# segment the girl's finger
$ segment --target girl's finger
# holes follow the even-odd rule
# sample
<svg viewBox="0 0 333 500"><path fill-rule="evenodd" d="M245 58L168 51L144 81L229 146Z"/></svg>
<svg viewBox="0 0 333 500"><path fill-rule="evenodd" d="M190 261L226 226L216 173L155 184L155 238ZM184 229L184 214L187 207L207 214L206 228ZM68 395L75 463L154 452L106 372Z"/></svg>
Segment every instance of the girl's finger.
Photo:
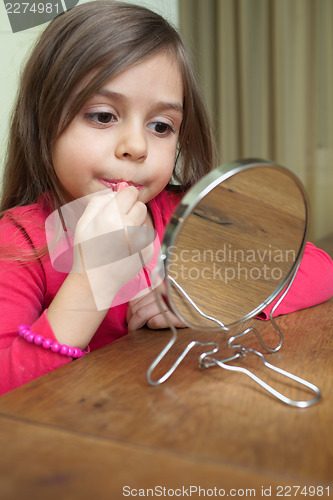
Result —
<svg viewBox="0 0 333 500"><path fill-rule="evenodd" d="M127 214L131 209L137 200L139 195L139 190L133 186L129 186L122 190L116 194L115 199L117 203L119 211L123 214Z"/></svg>
<svg viewBox="0 0 333 500"><path fill-rule="evenodd" d="M170 310L166 310L165 314L160 313L155 315L150 319L148 320L146 324L148 328L153 329L161 329L170 328L170 323L177 328L184 328L185 326L178 317L176 317Z"/></svg>
<svg viewBox="0 0 333 500"><path fill-rule="evenodd" d="M133 314L135 314L140 308L149 306L150 305L155 303L156 302L154 292L151 291L139 299L135 299L131 302L130 306Z"/></svg>
<svg viewBox="0 0 333 500"><path fill-rule="evenodd" d="M129 209L124 220L125 223L126 221L126 225L140 226L145 222L147 215L147 208L145 204L139 201L136 201L133 206Z"/></svg>
<svg viewBox="0 0 333 500"><path fill-rule="evenodd" d="M112 202L115 195L110 191L110 193L104 191L103 194L97 194L94 196L92 196L87 205L82 216L81 217L81 221L88 221L97 216L100 212L102 210ZM78 204L81 200L76 200Z"/></svg>

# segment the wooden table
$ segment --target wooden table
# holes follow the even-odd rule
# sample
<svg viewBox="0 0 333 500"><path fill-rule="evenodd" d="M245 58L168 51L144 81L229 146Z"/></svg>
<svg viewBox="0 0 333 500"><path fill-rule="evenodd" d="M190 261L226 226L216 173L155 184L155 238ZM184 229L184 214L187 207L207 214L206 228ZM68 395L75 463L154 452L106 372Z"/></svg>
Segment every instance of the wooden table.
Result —
<svg viewBox="0 0 333 500"><path fill-rule="evenodd" d="M157 387L149 386L146 380L146 370L170 337L170 332L142 330L131 334L93 353L0 398L0 496L1 500L24 499L119 499L136 496L163 497L219 498L225 496L262 498L284 496L305 498L304 492L315 492L314 498L327 498L333 494L333 300L319 306L278 318L277 322L284 334L284 344L280 352L267 356L271 362L309 380L321 388L323 396L321 402L307 409L292 408L276 401L246 376L215 367L204 370L198 368L199 348L194 348L167 382ZM190 340L224 340L220 333L202 333L181 329L177 343L166 361L171 362ZM267 342L275 342L270 323L256 321ZM254 371L264 376L265 372L253 358L247 358ZM293 396L303 398L312 395L296 392L284 384L283 390ZM246 345L257 346L257 341L249 337ZM265 380L272 380L266 371Z"/></svg>

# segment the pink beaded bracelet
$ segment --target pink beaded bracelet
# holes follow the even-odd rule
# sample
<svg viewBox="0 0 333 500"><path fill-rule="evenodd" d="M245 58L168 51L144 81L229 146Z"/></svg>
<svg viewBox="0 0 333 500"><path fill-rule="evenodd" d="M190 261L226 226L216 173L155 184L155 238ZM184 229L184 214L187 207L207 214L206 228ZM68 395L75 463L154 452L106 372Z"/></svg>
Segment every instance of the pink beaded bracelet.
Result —
<svg viewBox="0 0 333 500"><path fill-rule="evenodd" d="M20 325L17 330L20 336L28 342L42 347L45 349L50 349L52 352L61 354L62 355L74 358L79 358L90 352L90 349L88 345L83 351L81 349L67 346L68 345L61 345L58 341L53 342L51 339L45 338L41 335L37 335L31 331L30 326L26 325Z"/></svg>

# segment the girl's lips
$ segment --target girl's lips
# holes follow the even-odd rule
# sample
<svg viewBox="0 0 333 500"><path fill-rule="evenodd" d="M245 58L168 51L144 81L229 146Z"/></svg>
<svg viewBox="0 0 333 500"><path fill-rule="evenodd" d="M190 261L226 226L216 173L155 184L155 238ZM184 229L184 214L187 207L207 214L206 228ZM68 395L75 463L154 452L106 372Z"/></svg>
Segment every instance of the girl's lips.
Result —
<svg viewBox="0 0 333 500"><path fill-rule="evenodd" d="M111 180L103 178L99 178L100 182L107 187L113 190L114 191L120 191L125 188L129 186L133 186L137 188L138 190L142 189L143 186L139 184L136 184L132 182L128 182L123 180Z"/></svg>

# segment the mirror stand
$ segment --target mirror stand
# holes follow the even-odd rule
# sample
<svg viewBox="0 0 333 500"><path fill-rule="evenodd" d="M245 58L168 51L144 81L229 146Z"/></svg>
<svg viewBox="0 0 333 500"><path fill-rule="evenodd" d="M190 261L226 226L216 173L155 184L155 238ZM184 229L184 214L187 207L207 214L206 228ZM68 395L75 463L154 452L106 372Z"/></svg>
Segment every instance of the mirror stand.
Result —
<svg viewBox="0 0 333 500"><path fill-rule="evenodd" d="M283 337L273 316L292 284L299 267L305 246L309 222L309 203L304 187L298 178L286 168L266 160L249 158L219 166L202 178L183 196L165 230L158 264L153 275L154 288L159 308L172 332L172 338L151 365L147 373L149 384L157 385L167 380L191 349L195 346L200 346L204 352L199 356L199 367L207 369L215 366L245 374L279 400L291 406L305 408L317 402L321 396L319 389L310 383L269 363L260 351L245 346L241 338L252 332L260 343L259 349L270 354L277 352L282 347ZM177 332L164 311L165 305L155 286L157 274L166 281L166 297L169 308L187 327L204 332L212 331L224 333L221 342L207 342L191 341L164 375L157 380L153 380L152 373L177 340ZM247 368L245 357L260 359L266 368L284 377L284 381L296 383L298 389L313 391L312 399L296 401L285 396L269 385ZM278 299L271 311L269 319L278 337L276 346L268 347L257 329L246 321L256 318L274 299ZM230 355L220 354L226 346ZM242 366L234 366L243 359Z"/></svg>
<svg viewBox="0 0 333 500"><path fill-rule="evenodd" d="M194 340L189 343L170 368L158 380L153 380L152 376L153 372L177 340L177 330L170 321L164 309L161 296L155 285L154 288L155 296L161 312L172 333L172 337L153 362L147 371L147 379L150 385L156 386L166 381L173 373L185 357L195 345L206 349L199 357L199 367L205 369L216 366L228 370L242 373L248 376L255 382L272 395L282 402L292 407L305 408L313 405L319 401L321 397L321 393L318 387L311 383L268 362L265 355L255 349L245 347L240 343L234 344L234 341L244 336L250 332L254 333L263 348L270 353L275 353L280 349L283 343L283 336L273 317L274 312L288 291L296 275L299 265L298 264L287 286L277 302L271 310L269 319L279 337L279 344L273 349L269 348L264 342L260 334L257 329L253 327L245 328L242 332L230 337L227 342L227 348L236 350L235 354L227 358L220 360L215 357L220 347L219 343L215 342L203 342ZM315 395L312 399L306 400L294 400L282 394L246 368L228 364L233 361L240 360L249 354L253 354L261 359L266 368L279 374L299 384L313 392ZM205 314L179 284L171 277L173 283L182 294L185 300L201 315L205 318L215 322L218 326L217 330L225 332L230 331L221 321L214 317ZM153 273L153 281L155 281L159 265Z"/></svg>

